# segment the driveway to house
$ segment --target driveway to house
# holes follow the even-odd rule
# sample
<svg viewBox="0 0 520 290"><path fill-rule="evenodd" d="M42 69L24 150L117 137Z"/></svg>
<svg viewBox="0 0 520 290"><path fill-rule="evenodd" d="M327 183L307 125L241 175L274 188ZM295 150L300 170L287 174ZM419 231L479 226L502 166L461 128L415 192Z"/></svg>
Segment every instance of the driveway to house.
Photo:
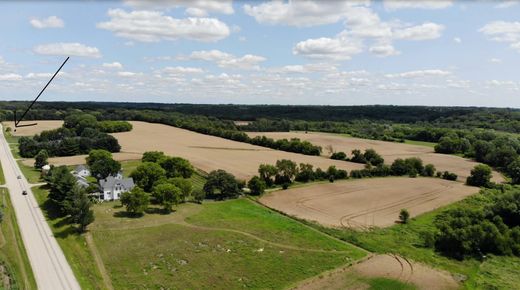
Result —
<svg viewBox="0 0 520 290"><path fill-rule="evenodd" d="M22 173L11 152L3 133L3 128L0 124L0 161L2 165L7 187L9 191L22 237L28 256L36 281L38 289L46 289L53 290L66 289L70 290L81 289L62 251L52 233L31 191L30 185ZM28 195L22 195L23 190L27 191Z"/></svg>

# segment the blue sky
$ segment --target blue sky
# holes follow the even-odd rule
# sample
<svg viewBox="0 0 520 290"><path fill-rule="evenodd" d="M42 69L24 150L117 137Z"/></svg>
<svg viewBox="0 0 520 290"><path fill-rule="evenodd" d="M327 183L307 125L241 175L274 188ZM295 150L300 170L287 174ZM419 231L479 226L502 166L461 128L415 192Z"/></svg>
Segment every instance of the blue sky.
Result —
<svg viewBox="0 0 520 290"><path fill-rule="evenodd" d="M72 58L40 100L216 103L357 105L361 104L442 105L520 107L520 3L492 1L471 2L467 1L363 1L351 2L329 1L283 1L267 2L255 1L173 0L149 1L132 0L128 1L50 2L0 2L0 100L29 100L34 98L53 72L68 55Z"/></svg>

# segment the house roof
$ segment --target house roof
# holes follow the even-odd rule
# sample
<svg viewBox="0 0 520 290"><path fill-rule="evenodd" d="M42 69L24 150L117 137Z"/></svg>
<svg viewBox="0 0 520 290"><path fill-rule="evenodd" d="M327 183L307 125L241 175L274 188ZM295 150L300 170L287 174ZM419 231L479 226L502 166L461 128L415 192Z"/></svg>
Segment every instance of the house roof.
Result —
<svg viewBox="0 0 520 290"><path fill-rule="evenodd" d="M105 179L100 181L100 187L104 190L109 190L115 187L116 186L121 186L126 189L131 189L134 187L134 183L133 178L129 178L117 179L113 176L110 176Z"/></svg>
<svg viewBox="0 0 520 290"><path fill-rule="evenodd" d="M87 169L89 168L84 165L77 165L75 168L75 172L79 172L83 170L89 170Z"/></svg>

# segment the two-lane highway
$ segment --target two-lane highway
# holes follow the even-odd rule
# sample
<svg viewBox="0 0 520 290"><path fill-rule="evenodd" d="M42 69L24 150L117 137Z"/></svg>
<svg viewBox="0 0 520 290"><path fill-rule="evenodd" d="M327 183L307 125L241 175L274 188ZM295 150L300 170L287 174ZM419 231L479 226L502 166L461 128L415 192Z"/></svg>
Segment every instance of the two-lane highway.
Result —
<svg viewBox="0 0 520 290"><path fill-rule="evenodd" d="M52 233L33 195L29 184L20 169L11 152L3 133L3 128L0 124L0 160L4 173L7 187L9 191L22 237L35 278L39 289L57 290L64 289L68 290L81 289L62 251ZM27 195L22 194L23 190L27 191Z"/></svg>

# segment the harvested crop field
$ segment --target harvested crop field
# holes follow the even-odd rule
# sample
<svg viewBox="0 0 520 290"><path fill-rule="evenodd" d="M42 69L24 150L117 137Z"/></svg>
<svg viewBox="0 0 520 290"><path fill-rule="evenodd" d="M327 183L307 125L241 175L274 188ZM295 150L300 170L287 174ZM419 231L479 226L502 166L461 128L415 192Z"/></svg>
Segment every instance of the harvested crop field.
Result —
<svg viewBox="0 0 520 290"><path fill-rule="evenodd" d="M16 128L16 132L14 132L15 127L13 122L3 122L6 127L13 129L12 136L32 136L41 133L42 131L56 129L62 126L63 122L62 120L36 120L34 121L22 121L19 125L38 123L35 126L21 127Z"/></svg>
<svg viewBox="0 0 520 290"><path fill-rule="evenodd" d="M328 156L329 152L325 148L331 145L336 152L341 151L345 152L349 157L352 150L357 149L363 150L371 148L375 150L385 159L385 163L390 164L397 158L419 157L423 160L424 164L434 164L437 170L455 172L459 177L459 181L465 181L466 177L469 176L471 170L478 163L468 159L453 155L434 153L433 148L424 146L382 141L340 136L336 134L312 132L308 133L298 132L249 132L248 135L252 137L262 135L275 139L282 139L299 138L310 142L323 148L323 154ZM495 171L493 173L493 182L504 182L502 175Z"/></svg>
<svg viewBox="0 0 520 290"><path fill-rule="evenodd" d="M477 192L479 188L466 186L461 183L435 178L388 177L345 181L325 184L318 184L268 193L259 200L267 206L296 217L318 222L326 226L347 227L362 229L373 227L386 227L395 223L401 209L406 208L412 217L462 199Z"/></svg>
<svg viewBox="0 0 520 290"><path fill-rule="evenodd" d="M359 283L363 278L383 278L397 280L401 282L411 284L419 289L437 290L446 289L459 289L459 284L449 273L433 269L427 266L396 255L387 254L385 255L377 255L351 267L338 269L327 274L319 279L315 278L306 281L293 289L303 290L326 289L366 289L369 287L363 287L363 283ZM356 279L358 283L353 283Z"/></svg>
<svg viewBox="0 0 520 290"><path fill-rule="evenodd" d="M168 155L177 156L187 159L196 167L201 170L207 172L218 169L226 170L241 179L247 179L257 174L258 166L263 163L274 164L280 159L290 159L297 163L309 163L324 170L333 164L338 168L349 170L363 168L363 164L332 160L317 156L311 156L275 150L198 133L166 125L141 122L130 122L133 126L133 131L111 134L119 140L122 149L122 153L139 155L146 151L156 150L164 152Z"/></svg>

